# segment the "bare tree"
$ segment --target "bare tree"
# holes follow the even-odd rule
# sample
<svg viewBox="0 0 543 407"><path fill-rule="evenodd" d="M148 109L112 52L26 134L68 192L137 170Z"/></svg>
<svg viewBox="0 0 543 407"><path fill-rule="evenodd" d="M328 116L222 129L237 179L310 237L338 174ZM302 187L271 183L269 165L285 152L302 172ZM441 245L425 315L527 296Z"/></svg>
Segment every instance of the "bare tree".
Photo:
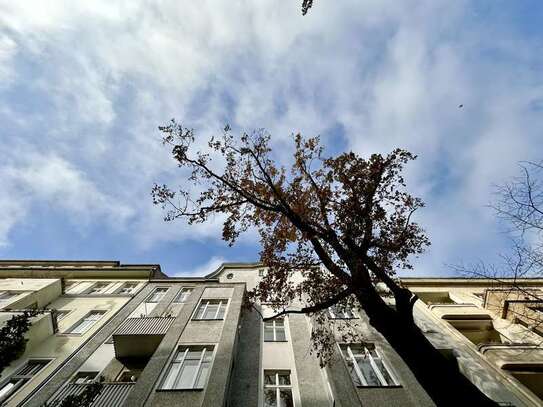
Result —
<svg viewBox="0 0 543 407"><path fill-rule="evenodd" d="M513 178L509 181L495 187L494 196L494 202L489 205L503 226L510 242L509 251L499 254L500 261L494 265L483 261L468 265L456 265L451 267L457 272L472 277L487 278L493 280L496 288L501 289L501 304L494 304L497 308L506 300L522 300L524 307L508 307L508 312L512 321L521 323L526 326L528 330L543 333L543 318L540 312L534 312L533 309L539 307L543 304L543 292L531 289L522 284L520 279L525 278L543 276L543 164L534 162L521 162L520 167L520 175Z"/></svg>
<svg viewBox="0 0 543 407"><path fill-rule="evenodd" d="M305 139L298 135L294 137L293 161L289 168L275 164L270 146L270 136L262 130L236 137L227 125L222 135L210 139L204 151L198 151L194 132L173 121L161 128L164 143L171 147L173 158L180 167L188 170L188 180L194 183L199 193L186 188L174 193L167 185L155 185L152 192L154 203L169 209L164 219L171 221L183 217L189 224L205 222L216 215L224 216L223 239L232 246L241 233L253 228L259 232L261 247L260 260L269 270L258 286L248 295L252 302L274 302L277 316L294 312L317 316L333 305L355 300L366 314L371 325L382 334L410 368L432 399L439 405L495 405L431 344L414 322L413 307L418 298L395 278L397 269L412 269L411 258L421 254L430 243L424 231L413 219L414 214L424 203L407 192L402 172L404 165L417 157L405 150L397 149L387 155L375 154L366 159L352 152L339 154L335 157L325 157L318 137ZM319 354L326 354L331 344L328 335L313 332L313 343ZM394 298L395 308L387 304L377 287L379 283L384 284ZM297 284L289 277L296 272L302 275L303 281ZM302 301L306 306L298 310L288 306L296 301Z"/></svg>

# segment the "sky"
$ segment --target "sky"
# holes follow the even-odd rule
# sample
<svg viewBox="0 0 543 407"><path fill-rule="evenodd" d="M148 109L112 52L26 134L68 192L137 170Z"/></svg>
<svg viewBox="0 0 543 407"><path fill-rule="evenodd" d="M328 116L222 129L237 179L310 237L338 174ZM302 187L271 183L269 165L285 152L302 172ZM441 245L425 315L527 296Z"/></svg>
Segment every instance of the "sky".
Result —
<svg viewBox="0 0 543 407"><path fill-rule="evenodd" d="M22 1L0 0L0 259L69 259L118 260L124 263L159 263L168 275L205 275L223 262L257 261L259 248L253 237L244 237L232 249L222 242L220 221L190 227L182 222L164 223L162 210L152 204L150 190L155 182L183 185L186 181L161 142L157 127L175 118L204 137L219 133L226 123L241 132L263 127L272 134L273 151L290 153L293 133L320 135L330 154L351 150L363 156L400 147L419 155L406 171L409 189L427 203L415 219L425 227L433 245L416 261L412 276L439 276L451 274L450 264L496 261L508 246L509 238L487 205L493 200L493 188L518 174L520 160L543 160L543 5L542 1L465 0L316 0L308 15L301 17L301 0L203 1Z"/></svg>

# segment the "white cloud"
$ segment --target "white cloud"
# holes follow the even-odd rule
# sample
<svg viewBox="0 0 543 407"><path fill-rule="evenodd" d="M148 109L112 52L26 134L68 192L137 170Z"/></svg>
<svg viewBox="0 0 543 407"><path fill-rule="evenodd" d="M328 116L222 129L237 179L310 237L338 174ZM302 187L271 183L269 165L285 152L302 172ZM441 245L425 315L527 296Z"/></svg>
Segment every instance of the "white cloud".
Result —
<svg viewBox="0 0 543 407"><path fill-rule="evenodd" d="M202 277L216 270L219 266L228 261L224 257L214 256L207 261L203 264L191 269L180 269L173 271L172 276L189 276Z"/></svg>
<svg viewBox="0 0 543 407"><path fill-rule="evenodd" d="M33 217L29 209L35 204L62 208L72 223L104 222L128 233L134 243L146 249L166 241L207 240L220 235L220 221L194 227L163 224L161 212L150 204L149 191L153 182L184 181L160 144L156 126L176 116L205 135L219 130L226 120L236 128L266 127L274 136L274 142L282 157L291 133L319 134L339 126L346 131L345 140L325 140L334 150L345 145L362 154L405 146L421 156L409 170L410 186L429 203L419 216L435 243L420 265L419 273L433 273L451 258L461 254L472 257L478 244L483 255L491 251L493 217L483 208L490 198L489 186L516 172L516 160L533 158L540 151L542 123L536 108L543 99L543 84L538 75L542 60L530 50L533 40L520 36L506 26L478 21L471 2L430 0L417 3L378 0L317 3L308 16L301 18L298 1L281 4L271 1L199 2L71 2L5 2L0 8L0 84L10 92L0 98L0 114L7 126L0 150L25 156L18 148L22 140L32 147L27 159L8 160L0 168L12 180L7 194L18 198L18 206L4 196L0 201L6 217L0 228L0 239L6 244L11 229Z"/></svg>

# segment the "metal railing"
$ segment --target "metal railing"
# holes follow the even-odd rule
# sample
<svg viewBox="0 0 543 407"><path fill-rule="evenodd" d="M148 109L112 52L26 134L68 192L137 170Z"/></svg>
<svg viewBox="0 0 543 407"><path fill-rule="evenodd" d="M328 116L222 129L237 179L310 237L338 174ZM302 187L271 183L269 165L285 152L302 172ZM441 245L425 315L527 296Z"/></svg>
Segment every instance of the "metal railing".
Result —
<svg viewBox="0 0 543 407"><path fill-rule="evenodd" d="M104 383L101 391L90 406L95 407L119 407L123 404L135 383L125 382L120 382L118 383ZM69 383L63 387L48 401L47 406L54 407L58 405L67 397L71 395L81 395L89 384L83 384Z"/></svg>

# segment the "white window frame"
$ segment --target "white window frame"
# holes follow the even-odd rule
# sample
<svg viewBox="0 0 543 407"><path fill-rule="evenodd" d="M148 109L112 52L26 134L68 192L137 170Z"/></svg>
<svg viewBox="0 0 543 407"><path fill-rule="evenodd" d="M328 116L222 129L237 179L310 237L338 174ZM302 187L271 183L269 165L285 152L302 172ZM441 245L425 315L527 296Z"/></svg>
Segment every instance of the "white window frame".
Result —
<svg viewBox="0 0 543 407"><path fill-rule="evenodd" d="M76 335L82 335L89 331L97 322L101 320L107 311L103 310L93 310L89 312L83 317L79 320L68 329L68 331L64 332L65 334ZM74 328L75 329L83 324L86 320L90 320L92 323L86 327L84 331L80 332L74 332ZM89 317L94 314L100 314L99 318L95 319L90 319Z"/></svg>
<svg viewBox="0 0 543 407"><path fill-rule="evenodd" d="M352 363L357 376L361 384L361 387L392 387L401 386L396 376L385 361L382 355L378 350L376 346L372 344L344 344L339 345L341 353L346 364L348 359ZM380 386L369 385L358 364L357 357L361 358L362 354L354 354L351 349L351 346L361 346L364 350L364 355L368 358L371 367L380 382ZM375 352L392 380L393 384L388 384L374 358L368 349L367 345L373 346ZM341 347L342 346L346 347L347 356Z"/></svg>
<svg viewBox="0 0 543 407"><path fill-rule="evenodd" d="M265 405L265 393L267 389L275 390L276 395L275 397L276 405L280 407L280 391L288 389L290 392L293 406L297 406L294 399L294 392L292 382L292 375L291 371L287 369L283 370L279 369L265 369L263 372L263 405ZM289 379L290 384L286 385L281 385L279 381L279 375L282 374L284 375L288 373ZM275 376L275 384L266 384L265 379L266 375L269 375L273 373Z"/></svg>
<svg viewBox="0 0 543 407"><path fill-rule="evenodd" d="M64 293L66 294L70 294L70 292L74 290L77 287L81 285L82 281L73 281L73 280L69 282L70 284L68 287L64 286Z"/></svg>
<svg viewBox="0 0 543 407"><path fill-rule="evenodd" d="M130 295L134 293L134 292L137 288L139 284L139 282L136 282L131 281L127 282L123 282L121 286L117 289L115 293L117 294L126 295ZM134 287L131 287L130 291L126 292L122 292L129 286L131 285Z"/></svg>
<svg viewBox="0 0 543 407"><path fill-rule="evenodd" d="M228 299L220 298L214 299L216 298L210 298L206 299L201 299L197 306L191 320L209 321L214 320L223 320L226 316L228 309L228 305L229 301ZM213 318L202 318L198 317L199 312L202 304L205 304L203 309L202 316L206 314L207 309L210 303L218 303L217 310ZM224 304L224 313L222 318L218 318L221 308Z"/></svg>
<svg viewBox="0 0 543 407"><path fill-rule="evenodd" d="M85 290L84 294L91 295L99 295L104 294L105 291L111 286L111 282L97 281L98 282L93 282L93 284ZM93 292L93 290L97 287L101 287L98 292Z"/></svg>
<svg viewBox="0 0 543 407"><path fill-rule="evenodd" d="M176 347L176 349L168 364L168 368L165 369L165 373L161 380L161 384L158 390L171 390L178 391L198 389L205 389L207 385L213 366L217 344L181 344ZM183 369L183 365L186 360L187 355L191 348L199 348L199 346L203 348L200 355L198 365L190 387L180 388L176 387L182 377L181 373ZM208 353L211 353L211 359L209 363L209 369L204 383L202 387L196 387L199 378L200 378L202 366L204 359ZM174 367L174 363L178 363L179 365L172 387L164 387L170 373ZM181 356L180 360L176 360L179 354Z"/></svg>
<svg viewBox="0 0 543 407"><path fill-rule="evenodd" d="M20 293L12 291L13 290L1 290L0 293L0 302L8 302L20 294ZM7 295L7 297L2 297L5 295Z"/></svg>
<svg viewBox="0 0 543 407"><path fill-rule="evenodd" d="M286 329L286 318L276 318L272 320L264 322L263 325L263 338L264 342L288 342L287 334ZM272 340L268 339L268 341L265 337L266 325L271 323L272 324L273 334L273 338ZM281 340L277 339L277 331L281 329L283 330L285 339ZM282 326L275 323L279 320L283 322Z"/></svg>
<svg viewBox="0 0 543 407"><path fill-rule="evenodd" d="M339 311L336 306L332 306L328 308L328 313L331 319L358 319L359 317L357 313L355 312L353 308L349 307L347 309L347 307L343 310L339 309ZM347 314L348 311L352 314L352 317Z"/></svg>
<svg viewBox="0 0 543 407"><path fill-rule="evenodd" d="M55 310L56 314L57 322L59 322L65 318L67 318L65 317L73 311L71 310ZM59 316L62 316L60 319Z"/></svg>
<svg viewBox="0 0 543 407"><path fill-rule="evenodd" d="M164 296L168 291L170 287L155 287L155 289L149 295L146 299L145 302L148 303L159 303L164 297ZM154 301L149 300L160 290L164 290L166 291L161 291L162 294L158 300L152 300Z"/></svg>
<svg viewBox="0 0 543 407"><path fill-rule="evenodd" d="M17 369L14 373L9 376L4 380L0 382L0 390L10 383L16 381L14 385L11 389L7 391L5 395L0 396L0 402L2 404L12 396L18 391L36 375L40 373L53 359L51 358L33 358L29 359ZM30 374L19 374L30 364L41 365L41 368L34 372Z"/></svg>
<svg viewBox="0 0 543 407"><path fill-rule="evenodd" d="M184 287L178 292L174 300L173 299L173 303L185 303L191 294L193 290L193 288L191 287ZM185 297L186 295L186 298L182 301L180 301L180 297Z"/></svg>

